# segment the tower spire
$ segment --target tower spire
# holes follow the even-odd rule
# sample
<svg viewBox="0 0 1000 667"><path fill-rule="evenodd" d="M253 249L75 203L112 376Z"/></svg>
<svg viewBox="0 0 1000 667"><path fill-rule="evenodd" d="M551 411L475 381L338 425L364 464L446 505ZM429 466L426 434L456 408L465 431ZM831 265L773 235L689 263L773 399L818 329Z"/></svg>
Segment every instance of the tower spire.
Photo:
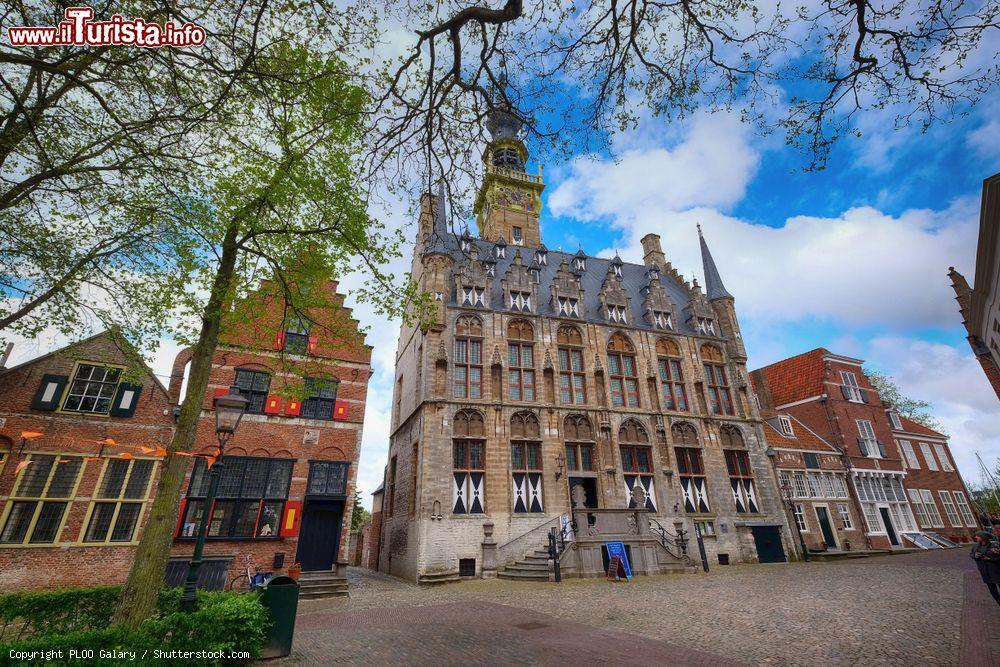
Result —
<svg viewBox="0 0 1000 667"><path fill-rule="evenodd" d="M699 237L705 280L705 293L709 300L721 298L734 298L726 289L722 281L720 274L708 247L707 243L702 233L700 224L697 224L697 228Z"/></svg>

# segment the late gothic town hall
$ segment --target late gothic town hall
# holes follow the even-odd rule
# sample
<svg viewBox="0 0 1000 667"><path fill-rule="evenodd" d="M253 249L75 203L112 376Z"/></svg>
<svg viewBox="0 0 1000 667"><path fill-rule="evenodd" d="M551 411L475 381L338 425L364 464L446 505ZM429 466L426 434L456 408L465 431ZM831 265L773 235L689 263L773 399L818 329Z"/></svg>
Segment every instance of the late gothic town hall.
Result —
<svg viewBox="0 0 1000 667"><path fill-rule="evenodd" d="M609 557L601 545L610 540L625 542L632 569L641 574L687 569L700 558L694 535L698 530L709 562L781 561L794 547L764 442L763 424L748 384L745 353L733 297L726 289L704 238L700 239L705 283L683 278L666 259L656 233L643 237L643 264L551 251L542 242L540 225L542 177L526 172L528 153L518 121L501 113L490 118L485 175L475 203L479 236L451 234L445 219L443 195L423 196L411 275L436 304L436 319L425 329L403 325L398 344L390 446L385 478L379 568L396 576L427 583L471 576L548 577L545 552L552 527L570 544L562 560L566 574L600 575Z"/></svg>

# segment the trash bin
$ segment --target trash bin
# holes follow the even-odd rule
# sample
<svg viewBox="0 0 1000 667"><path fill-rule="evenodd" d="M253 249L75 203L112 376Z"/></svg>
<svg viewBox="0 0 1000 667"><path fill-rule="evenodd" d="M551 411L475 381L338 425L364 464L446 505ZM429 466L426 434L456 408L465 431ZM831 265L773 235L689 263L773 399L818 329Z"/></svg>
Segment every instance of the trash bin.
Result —
<svg viewBox="0 0 1000 667"><path fill-rule="evenodd" d="M261 600L262 604L268 609L271 620L271 625L261 658L286 657L291 652L299 592L299 583L287 576L272 577L263 589Z"/></svg>

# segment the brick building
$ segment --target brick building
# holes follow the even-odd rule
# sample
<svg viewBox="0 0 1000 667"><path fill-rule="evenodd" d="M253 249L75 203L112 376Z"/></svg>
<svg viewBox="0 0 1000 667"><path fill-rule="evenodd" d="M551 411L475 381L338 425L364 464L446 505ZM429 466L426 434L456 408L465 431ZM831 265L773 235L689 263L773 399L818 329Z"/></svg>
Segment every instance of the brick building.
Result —
<svg viewBox="0 0 1000 667"><path fill-rule="evenodd" d="M979 234L973 288L961 273L950 267L949 274L965 327L968 333L968 341L996 394L1000 399L1000 172L986 179L983 185Z"/></svg>
<svg viewBox="0 0 1000 667"><path fill-rule="evenodd" d="M372 506L371 522L363 529L362 542L362 566L369 569L378 570L378 563L382 524L382 506L384 494L383 486L381 484L372 494L373 501Z"/></svg>
<svg viewBox="0 0 1000 667"><path fill-rule="evenodd" d="M928 495L933 496L933 506L951 499L963 525L948 532L961 541L965 533L967 492L948 452L946 437L887 411L877 391L863 372L861 360L834 354L822 347L753 371L751 377L762 407L790 415L844 454L849 469L850 489L864 518L866 548L876 549L913 547L934 548L933 542L937 536L924 528L940 528L944 525L934 517L929 524L919 520L922 511L937 512L932 506L924 507ZM938 450L934 465L939 468L921 474L917 458L909 456L913 442L923 443L919 449ZM919 506L910 504L918 495L921 500ZM947 461L947 471L938 461Z"/></svg>
<svg viewBox="0 0 1000 667"><path fill-rule="evenodd" d="M480 237L448 232L442 196L423 196L411 275L437 305L436 320L425 329L403 325L398 346L390 446L384 484L380 570L425 583L465 576L490 576L546 543L546 532L574 507L586 511L590 535L617 521L638 520L637 507L667 529L700 527L712 561L782 560L793 545L763 446L762 422L748 392L744 350L734 304L702 238L706 289L684 279L666 260L655 233L643 238L644 262L639 264L548 250L540 238L542 176L526 173L527 151L517 121L501 113L491 117L486 173L475 203ZM654 546L635 544L635 560L664 558ZM587 572L600 572L600 560L589 563Z"/></svg>
<svg viewBox="0 0 1000 667"><path fill-rule="evenodd" d="M861 360L834 354L821 347L751 372L762 407L790 414L825 440L844 452L848 459L852 490L861 503L866 529L867 546L871 548L904 548L902 533L915 531L916 527L902 483L905 473L897 450L891 446L893 435L882 403L877 392L863 372Z"/></svg>
<svg viewBox="0 0 1000 667"><path fill-rule="evenodd" d="M129 345L111 332L106 332L8 369L0 369L0 588L4 591L117 584L123 583L130 569L135 547L148 513L159 470L158 448L167 447L173 428L172 406L166 390Z"/></svg>
<svg viewBox="0 0 1000 667"><path fill-rule="evenodd" d="M848 463L838 450L789 413L762 411L765 422L765 435L782 494L791 500L790 511L805 544L810 551L844 551L866 547L864 528L860 518L863 511L850 490Z"/></svg>
<svg viewBox="0 0 1000 667"><path fill-rule="evenodd" d="M947 436L899 415L889 410L888 416L901 461L907 473L904 484L919 527L934 538L939 534L953 542L970 542L979 525L970 505L968 492L958 471L948 445Z"/></svg>
<svg viewBox="0 0 1000 667"><path fill-rule="evenodd" d="M239 428L226 446L223 473L211 516L204 554L203 582L218 587L244 571L248 555L264 571L284 572L295 562L302 564L304 596L346 591L343 569L348 560L348 539L361 438L371 353L333 281L325 286L337 307L308 309L298 318L289 313L274 284L264 280L259 291L247 295L224 321L203 406L194 452L208 456L218 452L212 399L236 387L250 402ZM182 582L208 485L205 458L195 458L183 489L176 534L167 582ZM182 351L175 360L169 394L177 400L191 351Z"/></svg>

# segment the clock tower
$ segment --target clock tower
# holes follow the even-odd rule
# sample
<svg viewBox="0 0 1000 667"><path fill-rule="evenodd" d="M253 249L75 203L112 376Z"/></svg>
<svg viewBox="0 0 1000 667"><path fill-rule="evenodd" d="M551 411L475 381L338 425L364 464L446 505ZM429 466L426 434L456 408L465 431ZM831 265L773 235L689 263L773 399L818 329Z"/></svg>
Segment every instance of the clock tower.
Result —
<svg viewBox="0 0 1000 667"><path fill-rule="evenodd" d="M503 110L494 110L489 115L487 126L491 139L486 148L484 159L486 164L485 177L476 197L474 209L481 238L494 241L501 237L508 245L537 247L541 244L539 218L541 209L541 193L544 187L540 167L538 175L525 173L528 152L523 140L523 123L514 114Z"/></svg>

